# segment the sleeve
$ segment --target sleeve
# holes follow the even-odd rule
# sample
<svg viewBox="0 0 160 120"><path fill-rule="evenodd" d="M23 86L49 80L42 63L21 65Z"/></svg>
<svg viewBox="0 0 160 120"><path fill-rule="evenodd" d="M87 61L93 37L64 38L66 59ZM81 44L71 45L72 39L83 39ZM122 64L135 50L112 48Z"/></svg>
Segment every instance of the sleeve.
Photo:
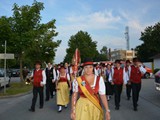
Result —
<svg viewBox="0 0 160 120"><path fill-rule="evenodd" d="M42 71L43 81L41 82L44 86L46 83L46 75L44 70Z"/></svg>
<svg viewBox="0 0 160 120"><path fill-rule="evenodd" d="M30 77L33 77L33 72L34 72L33 70Z"/></svg>
<svg viewBox="0 0 160 120"><path fill-rule="evenodd" d="M130 79L131 70L131 66L129 66L128 71L128 76Z"/></svg>
<svg viewBox="0 0 160 120"><path fill-rule="evenodd" d="M59 71L57 69L57 74L56 78L58 81L59 77Z"/></svg>
<svg viewBox="0 0 160 120"><path fill-rule="evenodd" d="M124 67L123 72L123 78L124 84L128 84L127 83L129 79L129 77L127 73L129 71L126 72Z"/></svg>
<svg viewBox="0 0 160 120"><path fill-rule="evenodd" d="M114 69L112 68L110 73L109 76L109 80L108 78L109 82L111 82L113 77L114 71Z"/></svg>
<svg viewBox="0 0 160 120"><path fill-rule="evenodd" d="M73 72L72 67L69 67L70 71L70 74L74 73Z"/></svg>
<svg viewBox="0 0 160 120"><path fill-rule="evenodd" d="M53 74L54 82L57 78L55 69L53 69L53 70Z"/></svg>
<svg viewBox="0 0 160 120"><path fill-rule="evenodd" d="M78 92L78 83L76 79L74 79L72 83L72 88L73 92Z"/></svg>
<svg viewBox="0 0 160 120"><path fill-rule="evenodd" d="M98 72L94 67L94 74L98 76Z"/></svg>
<svg viewBox="0 0 160 120"><path fill-rule="evenodd" d="M70 82L70 76L71 75L67 74L67 78Z"/></svg>
<svg viewBox="0 0 160 120"><path fill-rule="evenodd" d="M99 94L101 95L105 95L106 91L106 90L103 78L101 77L100 76L99 87Z"/></svg>
<svg viewBox="0 0 160 120"><path fill-rule="evenodd" d="M146 73L146 69L142 66L140 67L139 68L142 74L145 74Z"/></svg>

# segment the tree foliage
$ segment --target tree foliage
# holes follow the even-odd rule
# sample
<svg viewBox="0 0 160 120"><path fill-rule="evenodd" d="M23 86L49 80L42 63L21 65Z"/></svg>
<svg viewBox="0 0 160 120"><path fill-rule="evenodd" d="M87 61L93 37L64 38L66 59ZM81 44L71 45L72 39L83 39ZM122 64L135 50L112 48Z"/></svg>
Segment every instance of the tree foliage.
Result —
<svg viewBox="0 0 160 120"><path fill-rule="evenodd" d="M150 58L155 55L159 53L160 53L160 48L159 50L160 42L160 24L159 22L153 26L149 26L144 30L145 31L141 33L141 37L140 40L144 42L140 45L136 47L137 55L141 60L142 61L151 61L151 59Z"/></svg>
<svg viewBox="0 0 160 120"><path fill-rule="evenodd" d="M107 57L108 53L108 50L106 46L103 46L101 50L100 49L100 54L99 52L95 58L94 57L94 61L100 62L98 61L104 61L108 60L108 55Z"/></svg>
<svg viewBox="0 0 160 120"><path fill-rule="evenodd" d="M97 42L92 40L91 36L86 32L82 31L80 31L76 34L71 36L68 42L68 47L70 47L66 49L67 55L65 57L64 61L71 62L73 55L77 47L79 49L81 57L81 61L83 62L86 57L90 57L90 58L94 59L98 53L97 48Z"/></svg>
<svg viewBox="0 0 160 120"><path fill-rule="evenodd" d="M41 23L41 17L42 17L40 13L44 8L44 4L35 0L31 6L27 5L19 6L15 3L13 6L13 10L12 8L13 13L12 17L6 18L8 17L4 17L4 16L0 18L0 28L1 26L0 33L0 44L1 42L3 44L6 39L7 43L7 52L10 52L15 54L17 60L19 61L21 70L22 70L23 63L29 62L29 64L34 64L32 63L36 61L34 60L48 61L52 61L54 60L56 48L60 45L61 41L60 40L56 41L53 41L54 39L58 34L55 30L56 28L55 24L56 20L54 19L46 23ZM1 48L0 51L2 51L3 53L4 48Z"/></svg>

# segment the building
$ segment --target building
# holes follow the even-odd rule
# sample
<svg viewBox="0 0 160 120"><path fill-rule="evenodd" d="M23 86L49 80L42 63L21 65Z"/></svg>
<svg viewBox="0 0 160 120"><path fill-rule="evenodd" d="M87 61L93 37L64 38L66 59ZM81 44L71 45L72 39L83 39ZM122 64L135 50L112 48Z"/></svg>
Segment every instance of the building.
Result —
<svg viewBox="0 0 160 120"><path fill-rule="evenodd" d="M114 61L118 59L125 60L132 60L135 56L136 58L135 53L135 51L133 50L113 50L115 51L111 51L111 61Z"/></svg>
<svg viewBox="0 0 160 120"><path fill-rule="evenodd" d="M151 58L153 59L154 69L160 69L160 53L156 55L152 57Z"/></svg>

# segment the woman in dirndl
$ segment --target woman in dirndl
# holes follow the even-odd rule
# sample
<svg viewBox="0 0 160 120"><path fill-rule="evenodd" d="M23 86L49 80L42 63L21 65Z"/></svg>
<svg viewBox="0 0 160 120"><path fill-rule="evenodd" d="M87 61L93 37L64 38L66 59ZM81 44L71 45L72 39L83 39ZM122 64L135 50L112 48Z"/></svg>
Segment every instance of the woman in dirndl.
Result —
<svg viewBox="0 0 160 120"><path fill-rule="evenodd" d="M68 73L67 75L65 69L62 65L60 69L59 77L56 83L57 95L57 105L59 106L58 108L58 112L61 112L62 110L63 105L66 109L69 102L69 93L71 89L70 77Z"/></svg>
<svg viewBox="0 0 160 120"><path fill-rule="evenodd" d="M103 78L99 76L94 75L93 70L94 72L93 61L89 58L87 58L83 64L84 74L73 81L73 89L72 100L71 119L74 120L103 120L104 118L104 112L105 114L105 120L110 120L110 111L108 105L108 104L105 93L105 86ZM102 103L104 107L105 111L103 110L101 105L100 103ZM78 99L78 95L80 96ZM101 99L101 102L100 101Z"/></svg>

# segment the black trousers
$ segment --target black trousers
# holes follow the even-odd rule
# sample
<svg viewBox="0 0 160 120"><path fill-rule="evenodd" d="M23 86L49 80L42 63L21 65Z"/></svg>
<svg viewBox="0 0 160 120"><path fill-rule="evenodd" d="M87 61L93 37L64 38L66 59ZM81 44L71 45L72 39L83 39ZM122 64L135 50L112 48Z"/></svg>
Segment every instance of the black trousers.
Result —
<svg viewBox="0 0 160 120"><path fill-rule="evenodd" d="M106 83L105 81L106 91L106 95L113 95L114 87L115 86L111 85L111 83L107 81Z"/></svg>
<svg viewBox="0 0 160 120"><path fill-rule="evenodd" d="M49 100L50 96L53 97L54 85L51 81L50 83L46 83L46 100Z"/></svg>
<svg viewBox="0 0 160 120"><path fill-rule="evenodd" d="M35 110L35 106L37 99L38 94L39 94L39 98L40 102L39 100L40 107L43 107L44 102L43 91L43 87L33 87L33 97L32 102L31 109Z"/></svg>
<svg viewBox="0 0 160 120"><path fill-rule="evenodd" d="M137 108L137 103L139 98L139 94L141 89L141 83L131 83L132 87L132 92L133 106L135 108Z"/></svg>
<svg viewBox="0 0 160 120"><path fill-rule="evenodd" d="M128 100L131 96L131 92L132 88L131 85L127 84L126 85L126 93Z"/></svg>
<svg viewBox="0 0 160 120"><path fill-rule="evenodd" d="M120 84L121 85L115 84L114 86L114 90L115 102L115 106L118 107L120 106L121 95L122 91L122 86L124 85Z"/></svg>

